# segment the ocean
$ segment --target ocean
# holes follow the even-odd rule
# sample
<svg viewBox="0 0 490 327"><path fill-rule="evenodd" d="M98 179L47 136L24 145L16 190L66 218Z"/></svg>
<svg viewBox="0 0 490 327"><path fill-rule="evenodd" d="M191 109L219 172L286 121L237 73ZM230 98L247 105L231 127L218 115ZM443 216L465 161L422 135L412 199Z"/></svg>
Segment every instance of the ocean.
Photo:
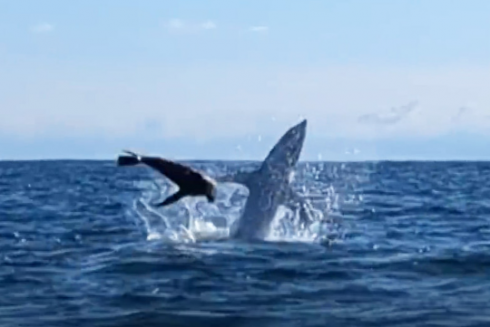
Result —
<svg viewBox="0 0 490 327"><path fill-rule="evenodd" d="M167 208L155 209L150 205L174 190L174 186L146 167L117 167L113 161L0 161L0 326L363 326L490 326L490 162L417 162L299 163L293 182L294 188L308 197L313 208L312 217L316 222L309 231L290 223L296 212L280 207L269 239L258 242L237 241L227 238L227 225L239 217L247 198L247 188L233 184L220 184L216 203L210 204L200 198L188 198ZM214 176L239 169L253 169L259 162L228 162L196 161L189 164Z"/></svg>

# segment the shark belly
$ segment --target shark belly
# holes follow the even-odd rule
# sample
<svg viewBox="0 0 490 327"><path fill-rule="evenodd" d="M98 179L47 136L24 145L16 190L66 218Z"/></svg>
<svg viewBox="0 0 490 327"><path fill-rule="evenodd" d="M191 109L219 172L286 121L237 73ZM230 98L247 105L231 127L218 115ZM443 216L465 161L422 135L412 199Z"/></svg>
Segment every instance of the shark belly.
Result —
<svg viewBox="0 0 490 327"><path fill-rule="evenodd" d="M241 184L248 188L249 194L242 215L231 227L231 237L250 240L266 238L269 234L272 222L280 205L285 205L291 208L299 208L304 221L308 222L306 208L307 204L290 186L290 174L294 171L302 149L306 133L306 119L289 129L278 141L269 152L267 156L258 169L249 172L241 171L216 178L218 182L224 183L228 182Z"/></svg>
<svg viewBox="0 0 490 327"><path fill-rule="evenodd" d="M278 208L281 203L281 185L273 184L265 185L256 185L250 189L249 194L244 211L238 222L238 224L234 234L234 238L249 240L263 240L268 236L272 222L276 214Z"/></svg>

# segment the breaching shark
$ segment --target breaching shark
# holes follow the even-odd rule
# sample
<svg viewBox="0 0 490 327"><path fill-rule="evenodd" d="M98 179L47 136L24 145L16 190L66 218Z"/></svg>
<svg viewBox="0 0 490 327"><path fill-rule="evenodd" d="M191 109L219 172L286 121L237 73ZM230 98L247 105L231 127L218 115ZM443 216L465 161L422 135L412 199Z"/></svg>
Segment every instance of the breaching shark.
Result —
<svg viewBox="0 0 490 327"><path fill-rule="evenodd" d="M230 237L245 240L263 240L268 236L272 222L280 205L286 206L293 209L299 209L300 221L305 224L310 222L309 213L309 206L291 187L291 174L293 174L301 153L306 134L307 120L304 120L292 127L282 136L269 153L258 169L250 172L239 171L233 174L217 177L216 181L220 183L237 183L248 187L249 194L242 215L231 228Z"/></svg>

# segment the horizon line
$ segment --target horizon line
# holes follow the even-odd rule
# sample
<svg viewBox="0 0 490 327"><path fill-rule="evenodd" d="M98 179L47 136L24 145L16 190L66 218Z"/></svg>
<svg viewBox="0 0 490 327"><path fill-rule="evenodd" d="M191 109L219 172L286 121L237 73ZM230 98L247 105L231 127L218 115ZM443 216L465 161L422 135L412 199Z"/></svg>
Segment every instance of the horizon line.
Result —
<svg viewBox="0 0 490 327"><path fill-rule="evenodd" d="M400 163L405 162L490 162L490 158L484 159L485 158L462 159L450 158L440 159L434 158L432 159L428 158L424 159L420 158L404 158L402 159L390 158L384 159L357 159L359 160L351 159L347 160L335 159L326 159L318 160L320 159L299 160L298 163L364 163L387 162L396 162ZM72 161L87 162L87 161L94 162L109 162L111 161L116 162L117 159L87 158L34 158L14 159L0 159L0 163L15 162L62 162ZM198 163L196 162L207 163L212 162L235 163L254 163L263 162L265 159L220 159L216 158L198 159L197 158L191 159L180 158L182 159L171 159L177 162L191 162Z"/></svg>

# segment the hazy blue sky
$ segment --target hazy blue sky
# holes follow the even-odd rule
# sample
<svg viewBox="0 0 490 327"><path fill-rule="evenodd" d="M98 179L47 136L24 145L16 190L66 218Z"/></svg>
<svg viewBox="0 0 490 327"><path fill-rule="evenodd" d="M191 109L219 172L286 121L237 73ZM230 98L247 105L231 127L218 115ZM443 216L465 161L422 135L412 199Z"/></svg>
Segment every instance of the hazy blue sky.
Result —
<svg viewBox="0 0 490 327"><path fill-rule="evenodd" d="M258 159L263 157L284 131L304 117L310 120L302 159L348 160L408 158L419 159L490 159L490 1L406 0L314 0L173 1L152 0L14 1L0 0L0 158L113 158L124 148L176 158Z"/></svg>

